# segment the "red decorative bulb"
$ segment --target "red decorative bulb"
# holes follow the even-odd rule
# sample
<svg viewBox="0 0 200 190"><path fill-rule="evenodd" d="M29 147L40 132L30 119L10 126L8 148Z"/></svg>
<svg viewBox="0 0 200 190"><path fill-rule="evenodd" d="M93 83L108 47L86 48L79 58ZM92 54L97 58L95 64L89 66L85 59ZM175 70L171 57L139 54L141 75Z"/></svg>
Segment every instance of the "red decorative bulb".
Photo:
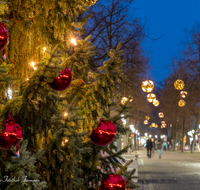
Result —
<svg viewBox="0 0 200 190"><path fill-rule="evenodd" d="M109 175L105 178L102 180L101 185L99 189L100 190L126 190L126 183L124 179L119 175L115 174L111 174Z"/></svg>
<svg viewBox="0 0 200 190"><path fill-rule="evenodd" d="M64 69L66 70L60 72L60 76L59 77L55 77L52 83L47 83L51 88L57 91L62 91L68 88L71 83L72 79L72 73L70 69L68 68Z"/></svg>
<svg viewBox="0 0 200 190"><path fill-rule="evenodd" d="M0 134L0 148L7 149L9 149L12 145L15 146L19 145L20 141L21 143L22 137L22 128L16 123L15 123L10 114L9 114L7 119L4 122L5 128L3 132L1 133Z"/></svg>
<svg viewBox="0 0 200 190"><path fill-rule="evenodd" d="M104 146L108 144L114 140L116 133L116 129L115 125L111 122L110 121L106 121L103 119L101 119L99 124L97 128L93 130L90 136L91 141L95 144L99 146Z"/></svg>
<svg viewBox="0 0 200 190"><path fill-rule="evenodd" d="M4 24L2 23L0 23L0 51L1 51L5 48L8 43L9 39L8 33Z"/></svg>

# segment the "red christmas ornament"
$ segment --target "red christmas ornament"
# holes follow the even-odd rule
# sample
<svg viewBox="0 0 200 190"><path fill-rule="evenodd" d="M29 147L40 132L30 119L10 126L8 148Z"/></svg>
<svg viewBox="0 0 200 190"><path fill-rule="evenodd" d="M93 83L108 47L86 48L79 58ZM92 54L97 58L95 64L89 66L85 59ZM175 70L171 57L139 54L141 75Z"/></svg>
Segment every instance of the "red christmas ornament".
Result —
<svg viewBox="0 0 200 190"><path fill-rule="evenodd" d="M103 119L101 119L99 124L97 128L93 130L91 135L90 136L91 141L95 144L99 146L104 146L110 143L111 142L112 142L115 137L116 133L116 129L115 125L111 122L110 121L106 121Z"/></svg>
<svg viewBox="0 0 200 190"><path fill-rule="evenodd" d="M72 77L72 73L70 69L68 68L64 69L66 70L60 72L60 77L55 77L52 83L47 83L51 88L57 91L62 91L69 87L70 83L71 85Z"/></svg>
<svg viewBox="0 0 200 190"><path fill-rule="evenodd" d="M12 146L11 145L15 146L19 145L19 144L22 139L22 128L16 123L15 123L10 114L9 114L7 119L4 122L5 128L3 132L1 133L0 134L0 148L7 149L8 149Z"/></svg>
<svg viewBox="0 0 200 190"><path fill-rule="evenodd" d="M8 43L9 39L8 33L6 29L6 26L2 23L0 23L0 51L1 51L5 48Z"/></svg>
<svg viewBox="0 0 200 190"><path fill-rule="evenodd" d="M100 190L126 190L126 183L124 179L119 175L115 174L111 174L109 175L105 178L102 180L101 185L99 189Z"/></svg>

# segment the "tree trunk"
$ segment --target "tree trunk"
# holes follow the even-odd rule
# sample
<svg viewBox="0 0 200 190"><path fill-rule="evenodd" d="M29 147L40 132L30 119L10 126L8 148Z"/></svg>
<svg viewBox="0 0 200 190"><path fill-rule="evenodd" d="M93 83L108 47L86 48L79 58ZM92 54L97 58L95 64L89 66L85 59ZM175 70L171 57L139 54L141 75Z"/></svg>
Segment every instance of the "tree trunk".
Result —
<svg viewBox="0 0 200 190"><path fill-rule="evenodd" d="M137 126L138 113L138 109L137 112L135 120L135 131L137 129L136 124ZM136 142L136 134L134 134L134 145L135 151L137 147L136 144L137 140Z"/></svg>
<svg viewBox="0 0 200 190"><path fill-rule="evenodd" d="M183 141L184 137L185 123L185 112L184 110L183 121L182 134L182 141L181 148L181 152L183 152L183 143L184 145Z"/></svg>
<svg viewBox="0 0 200 190"><path fill-rule="evenodd" d="M194 153L194 148L195 140L196 132L198 125L199 118L200 112L200 105L199 103L199 108L198 112L196 116L196 121L194 129L193 139L191 147L191 153Z"/></svg>
<svg viewBox="0 0 200 190"><path fill-rule="evenodd" d="M176 133L177 119L177 108L175 111L175 120L173 130L173 151L177 150L176 149Z"/></svg>

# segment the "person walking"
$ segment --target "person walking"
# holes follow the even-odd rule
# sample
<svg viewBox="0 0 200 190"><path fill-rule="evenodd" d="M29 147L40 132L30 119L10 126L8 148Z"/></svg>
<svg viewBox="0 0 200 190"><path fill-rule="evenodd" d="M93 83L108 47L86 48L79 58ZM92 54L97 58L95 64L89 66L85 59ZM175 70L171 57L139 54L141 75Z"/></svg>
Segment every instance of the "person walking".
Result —
<svg viewBox="0 0 200 190"><path fill-rule="evenodd" d="M163 147L164 147L164 151L166 151L167 144L168 143L164 142Z"/></svg>
<svg viewBox="0 0 200 190"><path fill-rule="evenodd" d="M157 145L157 147L159 155L159 159L161 159L162 149L162 142L160 138L158 138Z"/></svg>
<svg viewBox="0 0 200 190"><path fill-rule="evenodd" d="M170 146L169 142L167 144L168 150L169 152L169 146Z"/></svg>
<svg viewBox="0 0 200 190"><path fill-rule="evenodd" d="M149 137L146 144L147 151L147 155L150 159L151 157L151 152L153 148L153 144L150 137Z"/></svg>

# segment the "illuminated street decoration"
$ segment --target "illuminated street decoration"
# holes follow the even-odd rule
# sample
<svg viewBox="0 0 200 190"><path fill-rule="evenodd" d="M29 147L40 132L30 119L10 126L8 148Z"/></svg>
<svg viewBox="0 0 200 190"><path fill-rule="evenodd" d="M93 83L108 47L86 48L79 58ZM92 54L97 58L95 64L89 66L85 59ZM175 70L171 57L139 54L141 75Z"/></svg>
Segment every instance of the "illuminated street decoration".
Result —
<svg viewBox="0 0 200 190"><path fill-rule="evenodd" d="M151 103L152 103L155 98L156 100L156 95L152 93L151 93L147 95L147 101Z"/></svg>
<svg viewBox="0 0 200 190"><path fill-rule="evenodd" d="M155 99L154 101L153 99L153 105L157 107L159 105L159 101Z"/></svg>
<svg viewBox="0 0 200 190"><path fill-rule="evenodd" d="M158 128L158 125L154 123L153 122L150 126L150 128Z"/></svg>
<svg viewBox="0 0 200 190"><path fill-rule="evenodd" d="M146 116L146 120L149 120L151 118L148 116Z"/></svg>
<svg viewBox="0 0 200 190"><path fill-rule="evenodd" d="M161 124L165 124L165 121L161 121Z"/></svg>
<svg viewBox="0 0 200 190"><path fill-rule="evenodd" d="M184 88L185 84L184 83L181 79L177 79L174 84L175 89L180 90L182 90Z"/></svg>
<svg viewBox="0 0 200 190"><path fill-rule="evenodd" d="M143 91L149 93L152 91L153 91L154 87L154 83L150 80L145 80L144 83L143 81L141 86Z"/></svg>
<svg viewBox="0 0 200 190"><path fill-rule="evenodd" d="M144 120L144 124L147 125L148 124L148 120Z"/></svg>
<svg viewBox="0 0 200 190"><path fill-rule="evenodd" d="M187 94L187 92L186 91L182 91L181 90L180 95L182 98L186 98Z"/></svg>
<svg viewBox="0 0 200 190"><path fill-rule="evenodd" d="M184 100L180 100L178 103L178 104L180 107L184 107L186 103Z"/></svg>
<svg viewBox="0 0 200 190"><path fill-rule="evenodd" d="M125 97L124 96L121 100L121 104L125 104L128 99Z"/></svg>
<svg viewBox="0 0 200 190"><path fill-rule="evenodd" d="M163 112L159 112L158 114L159 118L163 118L164 117L164 113Z"/></svg>

